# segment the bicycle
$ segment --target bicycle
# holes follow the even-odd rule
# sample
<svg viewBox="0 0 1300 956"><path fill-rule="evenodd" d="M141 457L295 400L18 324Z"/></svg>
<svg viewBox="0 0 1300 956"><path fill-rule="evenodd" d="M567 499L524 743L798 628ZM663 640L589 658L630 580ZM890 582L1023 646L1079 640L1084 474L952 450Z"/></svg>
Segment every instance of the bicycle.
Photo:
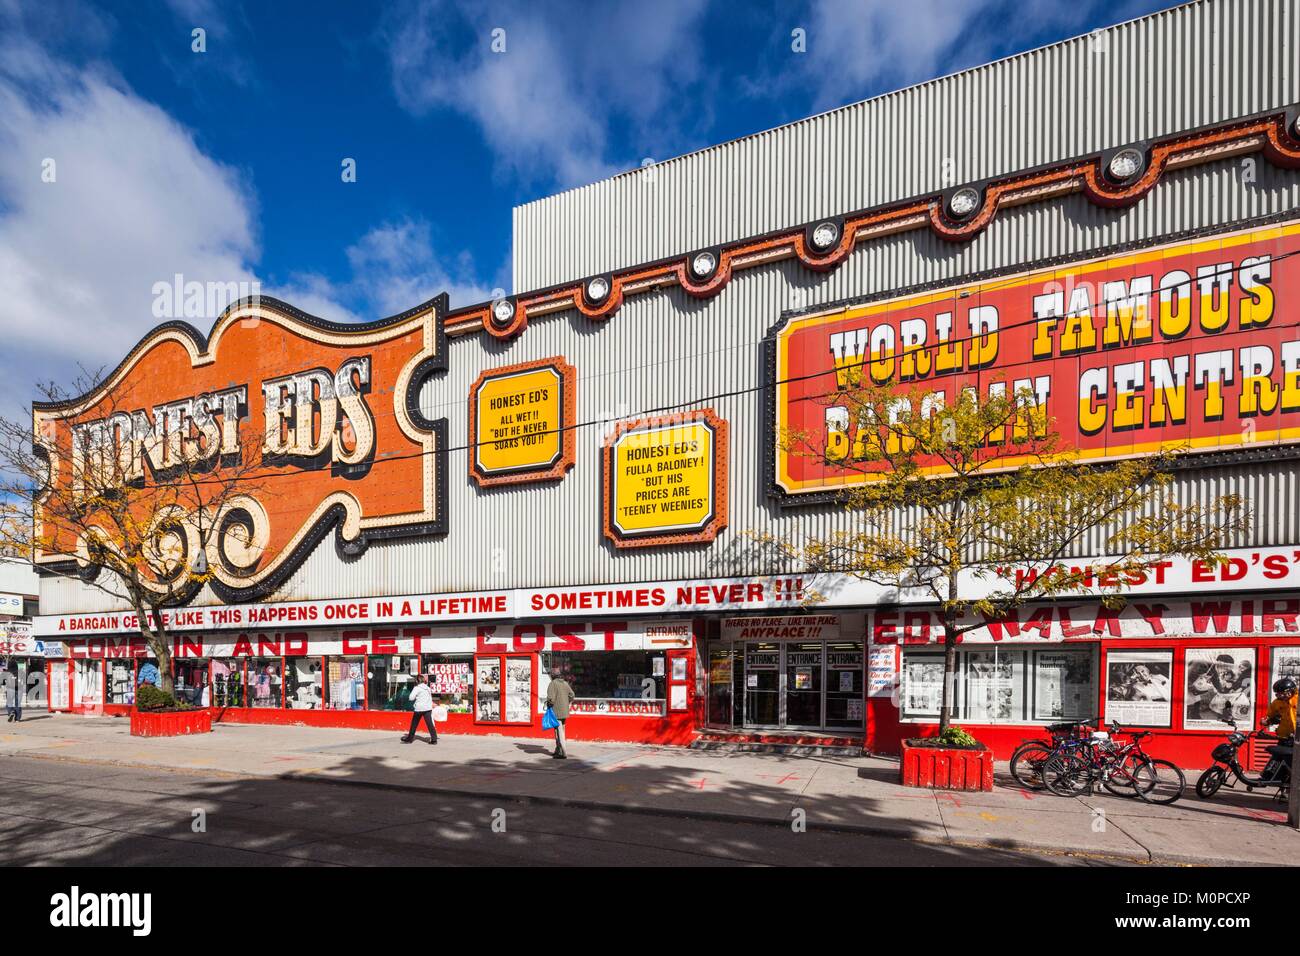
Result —
<svg viewBox="0 0 1300 956"><path fill-rule="evenodd" d="M1080 720L1049 725L1045 728L1051 736L1050 740L1036 739L1023 741L1011 755L1009 769L1012 776L1024 789L1035 791L1046 790L1041 774L1042 766L1068 741L1078 739L1083 728L1092 725L1093 720Z"/></svg>
<svg viewBox="0 0 1300 956"><path fill-rule="evenodd" d="M1142 749L1142 740L1152 735L1150 731L1124 731L1112 720L1109 733L1098 731L1086 740L1079 740L1057 752L1042 767L1042 777L1046 788L1057 795L1072 796L1093 792L1097 780L1113 795L1124 797L1136 796L1149 803L1167 805L1179 800L1187 783L1182 771L1169 761L1151 757ZM1119 747L1109 734L1128 734L1130 742Z"/></svg>

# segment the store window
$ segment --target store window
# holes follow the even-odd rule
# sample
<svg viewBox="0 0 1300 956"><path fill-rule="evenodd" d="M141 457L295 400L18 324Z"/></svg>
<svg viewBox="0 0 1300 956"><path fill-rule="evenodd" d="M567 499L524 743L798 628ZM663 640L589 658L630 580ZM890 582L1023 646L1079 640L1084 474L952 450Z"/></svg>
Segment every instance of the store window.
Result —
<svg viewBox="0 0 1300 956"><path fill-rule="evenodd" d="M647 716L663 716L666 711L666 656L664 652L626 650L597 652L555 652L541 655L544 678L539 684L539 696L543 697L551 679L564 677L573 688L576 696L570 711L577 714L631 714Z"/></svg>
<svg viewBox="0 0 1300 956"><path fill-rule="evenodd" d="M285 662L285 706L290 709L307 710L322 709L324 701L322 682L322 658L314 656L287 658Z"/></svg>
<svg viewBox="0 0 1300 956"><path fill-rule="evenodd" d="M251 706L257 708L279 708L283 706L283 694L282 658L256 658L249 661L248 668L248 687Z"/></svg>
<svg viewBox="0 0 1300 956"><path fill-rule="evenodd" d="M1268 686L1271 700L1271 688L1276 682L1284 677L1290 677L1300 683L1300 647L1274 647L1271 651L1271 670L1268 682Z"/></svg>
<svg viewBox="0 0 1300 956"><path fill-rule="evenodd" d="M732 724L732 650L730 645L714 645L709 648L708 663L708 721L711 725L727 727Z"/></svg>
<svg viewBox="0 0 1300 956"><path fill-rule="evenodd" d="M450 713L470 713L473 707L473 654L426 654L421 657L420 667L427 676L436 703L446 707Z"/></svg>
<svg viewBox="0 0 1300 956"><path fill-rule="evenodd" d="M1012 723L1041 722L1092 717L1096 699L1095 650L1091 648L1028 649L996 645L958 650L955 666L951 704L953 719L978 723ZM940 651L903 649L901 673L901 707L903 720L931 721L939 719L944 680L944 655Z"/></svg>
<svg viewBox="0 0 1300 956"><path fill-rule="evenodd" d="M136 688L146 683L160 689L162 683L161 672L155 659L147 659L139 662L135 682Z"/></svg>
<svg viewBox="0 0 1300 956"><path fill-rule="evenodd" d="M745 678L744 709L746 726L776 726L780 723L781 678L780 666L781 646L773 642L749 642L744 645Z"/></svg>
<svg viewBox="0 0 1300 956"><path fill-rule="evenodd" d="M215 707L245 707L244 663L243 659L215 659L211 661L212 681L212 697Z"/></svg>
<svg viewBox="0 0 1300 956"><path fill-rule="evenodd" d="M476 657L474 666L476 687L475 719L479 722L525 724L532 724L534 704L533 687L533 659L531 655L507 656L488 655Z"/></svg>
<svg viewBox="0 0 1300 956"><path fill-rule="evenodd" d="M209 667L207 659L179 659L174 661L174 695L178 701L197 706L208 706L210 702L208 681L209 675Z"/></svg>
<svg viewBox="0 0 1300 956"><path fill-rule="evenodd" d="M1172 650L1157 650L1138 649L1129 651L1111 651L1106 656L1106 706L1105 719L1127 726L1171 727L1172 687Z"/></svg>
<svg viewBox="0 0 1300 956"><path fill-rule="evenodd" d="M365 708L365 659L361 657L328 657L326 666L327 672L327 710L361 710Z"/></svg>
<svg viewBox="0 0 1300 956"><path fill-rule="evenodd" d="M113 659L106 662L106 703L117 705L128 705L134 703L134 661L130 660Z"/></svg>
<svg viewBox="0 0 1300 956"><path fill-rule="evenodd" d="M100 660L80 660L75 662L74 679L74 697L81 705L98 705L102 703L102 668ZM15 692L19 692L17 661L11 661L11 667L15 680Z"/></svg>
<svg viewBox="0 0 1300 956"><path fill-rule="evenodd" d="M1254 648L1195 648L1186 649L1184 665L1184 706L1183 727L1190 730L1220 730L1234 725L1249 728L1253 725L1256 661Z"/></svg>
<svg viewBox="0 0 1300 956"><path fill-rule="evenodd" d="M414 655L372 655L368 662L370 678L370 708L386 710L410 710L409 696L419 673L419 657Z"/></svg>

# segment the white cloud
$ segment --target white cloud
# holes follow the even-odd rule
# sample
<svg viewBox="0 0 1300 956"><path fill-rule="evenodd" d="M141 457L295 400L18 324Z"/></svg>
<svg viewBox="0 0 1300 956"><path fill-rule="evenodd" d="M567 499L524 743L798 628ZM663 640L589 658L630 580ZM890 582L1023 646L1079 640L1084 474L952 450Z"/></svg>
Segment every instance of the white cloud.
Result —
<svg viewBox="0 0 1300 956"><path fill-rule="evenodd" d="M434 110L452 110L474 121L495 157L498 169L525 182L555 184L562 188L587 183L638 165L643 156L619 154L610 145L611 126L623 123L644 148L678 151L690 129L707 117L708 96L686 95L705 81L697 32L706 6L696 0L658 0L651 8L628 1L579 6L471 3L466 0L417 0L386 19L380 35L388 51L395 94L402 107L420 116ZM504 43L504 52L493 52L493 42Z"/></svg>
<svg viewBox="0 0 1300 956"><path fill-rule="evenodd" d="M0 351L0 415L24 415L36 381L70 382L79 367L94 371L115 366L144 333L164 319L154 313L155 283L171 283L178 272L187 283L258 283L262 293L279 297L310 313L341 322L373 319L410 308L446 288L457 306L489 297L465 255L450 257L444 266L435 254L429 224L416 219L383 224L370 231L346 251L352 275L334 280L309 272L270 282L259 271L258 203L249 172L216 161L199 148L191 131L107 73L72 68L28 39L11 35L0 43ZM178 316L206 331L216 314Z"/></svg>

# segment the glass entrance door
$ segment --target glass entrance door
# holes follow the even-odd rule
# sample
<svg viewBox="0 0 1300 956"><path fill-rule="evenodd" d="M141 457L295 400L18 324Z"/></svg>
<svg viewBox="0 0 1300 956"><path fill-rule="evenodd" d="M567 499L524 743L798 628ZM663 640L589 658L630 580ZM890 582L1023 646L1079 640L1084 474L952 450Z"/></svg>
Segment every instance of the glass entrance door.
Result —
<svg viewBox="0 0 1300 956"><path fill-rule="evenodd" d="M780 667L781 645L773 642L750 642L745 645L745 686L744 727L779 727L782 716L781 672Z"/></svg>
<svg viewBox="0 0 1300 956"><path fill-rule="evenodd" d="M782 727L819 728L823 726L822 705L823 677L823 644L819 642L786 644L785 649L784 678L785 716Z"/></svg>
<svg viewBox="0 0 1300 956"><path fill-rule="evenodd" d="M733 719L732 708L733 652L730 644L710 645L708 659L708 707L707 722L711 725L722 727L731 727Z"/></svg>

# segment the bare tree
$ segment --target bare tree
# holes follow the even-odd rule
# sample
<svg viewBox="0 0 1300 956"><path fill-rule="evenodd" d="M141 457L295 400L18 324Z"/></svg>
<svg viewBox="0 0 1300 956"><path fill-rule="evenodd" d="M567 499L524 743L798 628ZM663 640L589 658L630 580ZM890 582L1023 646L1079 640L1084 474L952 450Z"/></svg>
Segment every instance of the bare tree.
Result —
<svg viewBox="0 0 1300 956"><path fill-rule="evenodd" d="M176 420L135 407L132 388L119 386L99 396L100 376L82 372L68 388L49 383L38 387L43 407L57 406L57 416L43 418L39 435L33 425L0 417L0 499L6 511L0 526L0 547L12 547L34 556L39 571L73 577L131 607L139 621L139 630L158 663L163 690L172 693L172 641L167 612L190 601L214 576L219 535L223 549L241 549L244 566L257 563L259 542L250 539L251 527L237 519L243 502L259 489L256 456L243 450L260 446L263 435L248 426L230 406L203 408L203 414Z"/></svg>

